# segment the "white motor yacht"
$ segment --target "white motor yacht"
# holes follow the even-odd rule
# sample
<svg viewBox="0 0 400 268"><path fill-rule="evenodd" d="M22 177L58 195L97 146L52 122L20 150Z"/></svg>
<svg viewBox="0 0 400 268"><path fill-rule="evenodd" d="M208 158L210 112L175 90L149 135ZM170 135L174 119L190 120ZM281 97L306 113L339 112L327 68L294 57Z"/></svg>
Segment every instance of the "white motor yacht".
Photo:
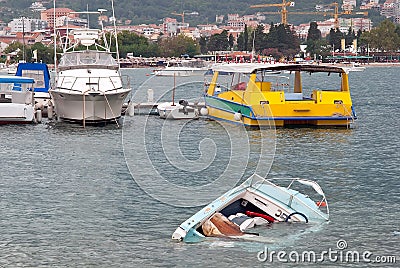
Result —
<svg viewBox="0 0 400 268"><path fill-rule="evenodd" d="M75 29L73 33L75 44L69 48L65 49L57 69L55 83L55 87L49 91L54 102L57 117L69 121L76 121L86 123L99 123L116 120L120 117L123 103L126 98L131 91L129 77L121 75L119 65L113 57L107 42L105 46L101 46L98 41L103 37L105 41L105 34L100 29ZM86 46L86 50L75 50L78 44ZM97 49L89 49L89 47L94 47Z"/></svg>

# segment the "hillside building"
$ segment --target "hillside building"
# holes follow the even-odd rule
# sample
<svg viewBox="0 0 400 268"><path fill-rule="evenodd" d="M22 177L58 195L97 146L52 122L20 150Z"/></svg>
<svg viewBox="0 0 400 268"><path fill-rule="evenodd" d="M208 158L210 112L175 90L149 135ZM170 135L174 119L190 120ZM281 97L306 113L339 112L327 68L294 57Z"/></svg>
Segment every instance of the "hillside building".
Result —
<svg viewBox="0 0 400 268"><path fill-rule="evenodd" d="M88 24L87 19L83 19L76 17L61 16L61 17L56 18L56 27L69 26L87 27Z"/></svg>
<svg viewBox="0 0 400 268"><path fill-rule="evenodd" d="M342 4L341 6L342 10L348 11L352 11L356 6L356 0L343 0Z"/></svg>
<svg viewBox="0 0 400 268"><path fill-rule="evenodd" d="M339 18L339 22L340 26L339 30L343 33L347 34L350 27L357 33L359 30L364 31L369 31L372 27L372 23L370 19L364 18ZM321 32L321 36L324 38L329 34L331 29L334 28L334 19L328 19L330 20L320 21L317 22L318 28ZM308 32L310 26L309 22L298 26L293 26L296 33L300 38L305 39L307 38Z"/></svg>
<svg viewBox="0 0 400 268"><path fill-rule="evenodd" d="M185 23L179 22L175 19L171 18L165 18L163 24L163 33L167 35L171 36L178 35L176 34L180 33L181 29L186 29L189 27L189 23Z"/></svg>
<svg viewBox="0 0 400 268"><path fill-rule="evenodd" d="M394 23L400 23L400 0L386 0L381 7L381 11L380 13L381 15L387 17L385 18L390 18L392 19Z"/></svg>
<svg viewBox="0 0 400 268"><path fill-rule="evenodd" d="M22 17L23 18L13 19L8 25L9 28L10 26L10 31L11 33L24 32L28 33L31 32L40 31L44 30L48 28L48 25L46 21L35 19L26 18Z"/></svg>
<svg viewBox="0 0 400 268"><path fill-rule="evenodd" d="M66 17L73 18L77 18L79 17L78 14L71 13L74 12L74 11L68 8L54 8L56 9L52 8L41 12L41 20L45 21L47 22L49 27L52 28L54 27L54 20L58 18L68 16ZM54 12L55 14L55 18L54 17Z"/></svg>

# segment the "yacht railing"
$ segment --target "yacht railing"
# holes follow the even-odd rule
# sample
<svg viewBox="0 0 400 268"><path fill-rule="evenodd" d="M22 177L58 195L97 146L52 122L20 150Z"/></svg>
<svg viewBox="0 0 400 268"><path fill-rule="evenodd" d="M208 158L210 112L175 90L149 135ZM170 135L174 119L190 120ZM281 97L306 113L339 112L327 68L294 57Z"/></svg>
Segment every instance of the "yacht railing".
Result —
<svg viewBox="0 0 400 268"><path fill-rule="evenodd" d="M115 76L93 77L85 77L65 76L59 77L59 79L55 84L57 88L78 92L86 91L89 87L89 90L94 91L105 92L109 92L121 89L131 88L130 77L127 75ZM107 88L107 83L111 89L104 90L103 88ZM76 85L80 85L78 89L74 89ZM86 85L86 89L84 88Z"/></svg>
<svg viewBox="0 0 400 268"><path fill-rule="evenodd" d="M350 116L351 120L347 119L347 128L348 128L355 125L355 117L352 111L349 111L344 103L342 101L341 105L342 105L345 112L345 116L346 114Z"/></svg>

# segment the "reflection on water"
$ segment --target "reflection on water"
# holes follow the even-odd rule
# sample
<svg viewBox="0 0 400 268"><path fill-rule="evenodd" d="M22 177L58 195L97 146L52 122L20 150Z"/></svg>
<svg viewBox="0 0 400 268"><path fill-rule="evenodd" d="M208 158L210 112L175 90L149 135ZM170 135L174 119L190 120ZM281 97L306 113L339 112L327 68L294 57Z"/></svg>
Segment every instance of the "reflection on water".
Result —
<svg viewBox="0 0 400 268"><path fill-rule="evenodd" d="M397 68L368 68L363 72L350 74L351 92L355 109L359 118L355 129L280 128L275 130L256 130L241 132L240 128L202 119L191 122L177 121L167 122L154 117L137 116L126 119L120 129L113 125L99 127L72 125L65 123L46 123L37 125L0 127L0 155L2 166L0 173L0 228L2 236L0 240L0 266L9 267L25 266L40 267L77 267L218 266L258 266L257 253L266 246L272 250L298 251L335 249L338 239L346 239L349 250L370 250L374 255L397 254L399 239L394 233L399 231L398 189L400 188L398 119L400 107L391 82L398 72ZM196 195L188 196L180 188L166 189L167 182L156 183L155 190L163 190L162 200L176 201L171 203L161 202L149 196L146 189L140 187L140 182L150 185L154 178L150 176L147 157L155 164L158 172L165 175L175 185L195 188L209 184L227 169L232 152L240 152L248 159L245 170L230 174L232 180L209 190L207 198L231 188L242 178L254 171L260 162L264 172L269 170L268 161L273 161L269 177L302 177L316 180L325 191L330 205L331 221L324 225L280 224L255 229L261 236L255 240L226 240L214 239L194 245L172 242L169 237L178 225L197 211L198 207L179 207L179 202L195 203ZM150 70L123 70L133 78L135 93L147 100L147 88L154 88L155 100L173 87L173 78L164 78L157 81L153 78L143 85ZM201 80L199 86L177 87L177 98L199 98L203 89ZM206 167L203 172L188 172L185 168L200 160ZM137 159L138 168L129 170L123 154ZM163 145L162 128L168 136L168 130L179 134L179 140L167 139ZM170 165L181 156L188 160L183 167ZM147 143L140 143L144 132ZM176 83L191 82L190 77ZM259 160L260 152L265 152L265 158ZM231 137L239 141L230 144ZM230 167L238 168L242 163Z"/></svg>

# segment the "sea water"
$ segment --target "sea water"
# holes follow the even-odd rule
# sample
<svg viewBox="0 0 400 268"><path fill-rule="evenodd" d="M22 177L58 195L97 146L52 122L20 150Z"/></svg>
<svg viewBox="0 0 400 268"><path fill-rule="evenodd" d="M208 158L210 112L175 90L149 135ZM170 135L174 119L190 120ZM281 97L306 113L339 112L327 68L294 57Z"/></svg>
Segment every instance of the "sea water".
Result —
<svg viewBox="0 0 400 268"><path fill-rule="evenodd" d="M0 233L0 267L6 267L210 267L259 267L272 265L285 266L289 263L295 266L309 265L312 261L317 266L366 266L368 260L376 261L376 257L396 256L397 264L383 264L396 266L399 262L400 228L398 204L400 200L399 129L400 105L398 67L371 67L362 72L350 73L351 96L358 119L353 129L333 128L287 128L247 131L240 127L202 119L191 121L166 121L154 116L137 115L120 121L120 128L113 124L102 127L82 126L60 122L45 121L41 124L20 126L8 125L0 127ZM176 228L205 204L242 181L254 171L270 177L300 177L317 181L324 190L328 199L331 217L329 222L322 224L276 224L255 229L261 235L256 238L238 240L213 238L200 243L190 244L173 242L170 237ZM150 69L128 69L123 72L130 76L133 83L132 102L145 102L148 88L154 89L154 100L171 101L173 87L176 100L184 98L200 102L205 80L201 77L152 77ZM301 259L305 252L314 252L316 259ZM358 252L360 264L355 257Z"/></svg>

